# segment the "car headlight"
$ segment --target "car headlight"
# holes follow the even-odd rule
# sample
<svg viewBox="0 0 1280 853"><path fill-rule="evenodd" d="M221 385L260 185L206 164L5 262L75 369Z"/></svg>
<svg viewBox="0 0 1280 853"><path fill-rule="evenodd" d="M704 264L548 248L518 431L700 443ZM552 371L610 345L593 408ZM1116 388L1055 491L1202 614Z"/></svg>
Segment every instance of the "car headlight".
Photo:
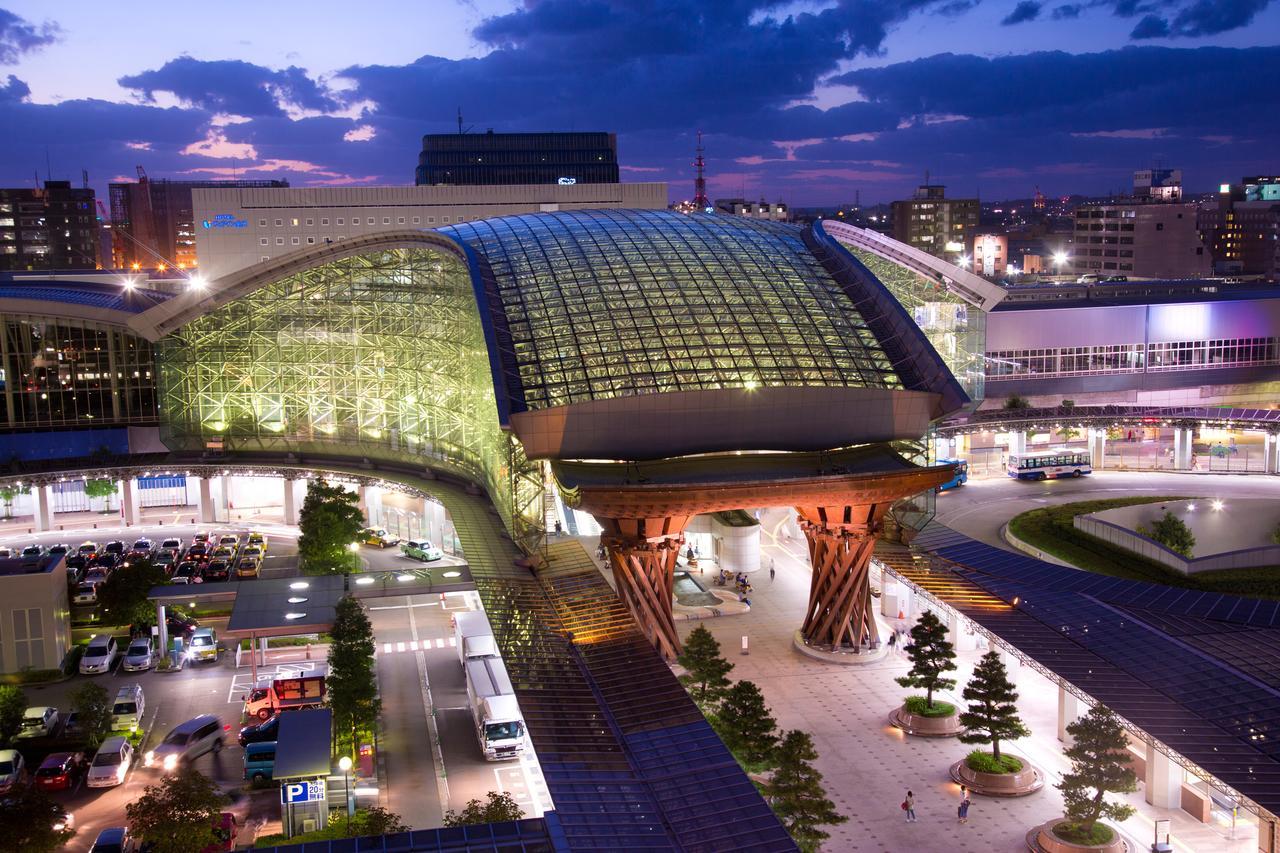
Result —
<svg viewBox="0 0 1280 853"><path fill-rule="evenodd" d="M171 771L177 767L178 761L178 756L175 754L171 754L164 757L163 766L164 770Z"/></svg>
<svg viewBox="0 0 1280 853"><path fill-rule="evenodd" d="M144 762L145 766L150 766L154 763L155 755L154 749L146 753L144 757Z"/></svg>

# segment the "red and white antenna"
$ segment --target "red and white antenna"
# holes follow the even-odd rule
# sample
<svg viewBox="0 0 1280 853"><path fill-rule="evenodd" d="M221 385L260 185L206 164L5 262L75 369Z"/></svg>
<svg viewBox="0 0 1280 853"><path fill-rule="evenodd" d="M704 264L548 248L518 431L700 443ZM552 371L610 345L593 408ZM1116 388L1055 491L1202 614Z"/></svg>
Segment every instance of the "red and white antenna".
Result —
<svg viewBox="0 0 1280 853"><path fill-rule="evenodd" d="M702 133L699 129L697 133L697 140L696 155L694 163L695 169L695 194L693 200L693 206L697 212L704 211L711 206L706 191L704 150L702 143Z"/></svg>

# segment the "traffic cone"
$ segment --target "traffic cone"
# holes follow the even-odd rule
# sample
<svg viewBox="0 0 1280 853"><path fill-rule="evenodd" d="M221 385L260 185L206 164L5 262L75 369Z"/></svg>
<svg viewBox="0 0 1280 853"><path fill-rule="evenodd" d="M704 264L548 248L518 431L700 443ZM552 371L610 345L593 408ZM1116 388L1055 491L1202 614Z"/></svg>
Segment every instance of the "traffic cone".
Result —
<svg viewBox="0 0 1280 853"><path fill-rule="evenodd" d="M905 615L903 611L899 610L897 617L898 620L903 620L905 619Z"/></svg>

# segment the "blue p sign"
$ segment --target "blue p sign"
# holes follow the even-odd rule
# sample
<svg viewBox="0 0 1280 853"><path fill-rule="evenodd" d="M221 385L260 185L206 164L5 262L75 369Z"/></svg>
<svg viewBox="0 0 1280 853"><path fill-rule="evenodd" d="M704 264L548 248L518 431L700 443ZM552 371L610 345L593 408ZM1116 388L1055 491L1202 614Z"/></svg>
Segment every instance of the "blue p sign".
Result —
<svg viewBox="0 0 1280 853"><path fill-rule="evenodd" d="M317 779L315 780L282 784L281 791L281 801L285 804L293 804L324 800L326 796L324 781Z"/></svg>

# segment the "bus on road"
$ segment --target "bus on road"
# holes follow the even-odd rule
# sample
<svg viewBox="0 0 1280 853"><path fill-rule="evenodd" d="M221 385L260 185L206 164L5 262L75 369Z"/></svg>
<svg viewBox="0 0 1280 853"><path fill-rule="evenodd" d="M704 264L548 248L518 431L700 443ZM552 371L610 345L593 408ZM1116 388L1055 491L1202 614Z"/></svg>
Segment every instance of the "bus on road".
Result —
<svg viewBox="0 0 1280 853"><path fill-rule="evenodd" d="M1088 452L1065 449L1052 449L1008 455L1006 469L1008 476L1018 479L1043 480L1050 478L1069 477L1078 477L1092 473L1091 458Z"/></svg>
<svg viewBox="0 0 1280 853"><path fill-rule="evenodd" d="M956 466L954 475L950 480L937 487L938 492L949 490L965 484L968 478L968 462L957 458L942 458L937 460L937 464L953 464Z"/></svg>

